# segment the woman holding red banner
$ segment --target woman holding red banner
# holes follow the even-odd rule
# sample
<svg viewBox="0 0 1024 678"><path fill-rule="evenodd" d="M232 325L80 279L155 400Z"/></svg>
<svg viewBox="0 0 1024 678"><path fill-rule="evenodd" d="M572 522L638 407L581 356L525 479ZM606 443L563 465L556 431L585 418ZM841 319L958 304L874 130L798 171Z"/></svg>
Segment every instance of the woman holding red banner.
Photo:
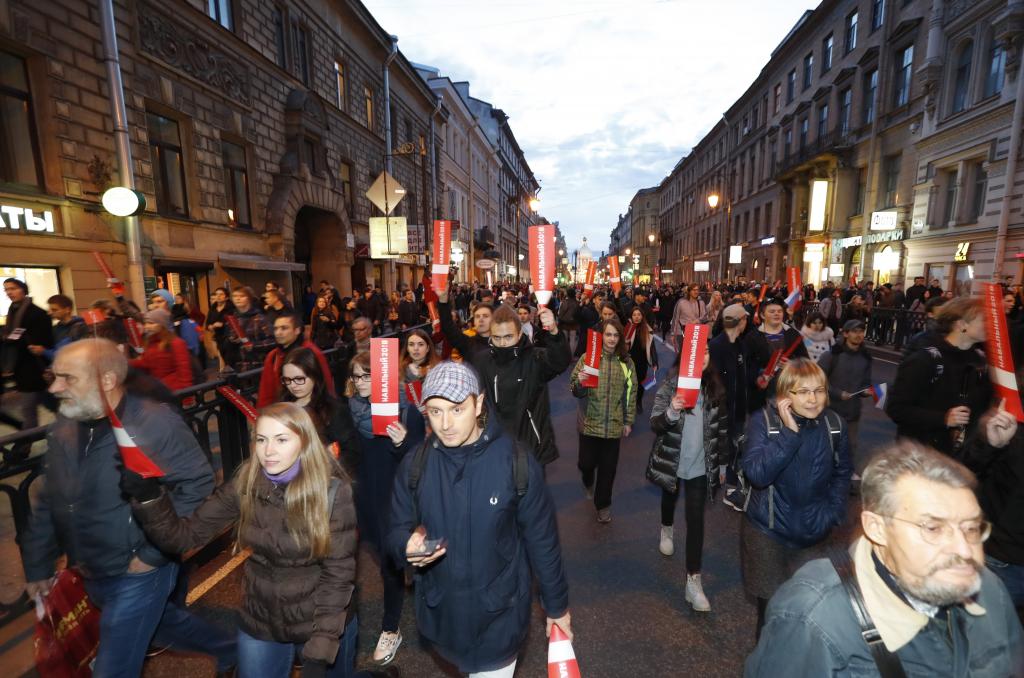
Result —
<svg viewBox="0 0 1024 678"><path fill-rule="evenodd" d="M636 371L627 349L622 325L616 318L600 321L597 330L601 333L602 347L597 387L587 387L580 384L581 374L587 355L579 359L571 374L570 385L573 395L583 400L577 420L579 434L578 465L588 498L593 498L599 524L611 523L610 509L613 485L618 462L621 438L626 437L631 433L636 411L635 391L638 387Z"/></svg>
<svg viewBox="0 0 1024 678"><path fill-rule="evenodd" d="M651 414L651 427L656 437L647 468L647 478L662 489L660 551L666 557L674 554L673 530L674 516L681 489L683 493L686 527L686 575L685 598L697 612L709 612L711 608L702 586L701 576L705 509L710 492L719 475L718 468L728 457L728 430L725 388L715 368L711 366L709 353L705 352L699 395L693 408L685 409L683 396L679 392L676 379L666 379L658 389ZM678 373L679 359L678 354L673 369Z"/></svg>
<svg viewBox="0 0 1024 678"><path fill-rule="evenodd" d="M657 351L654 345L654 330L647 324L642 307L634 306L630 313L629 321L625 327L625 334L629 355L635 367L638 384L636 399L637 412L643 412L643 396L645 389L643 385L647 379L649 371L653 369L655 377L658 369L658 360Z"/></svg>
<svg viewBox="0 0 1024 678"><path fill-rule="evenodd" d="M351 676L355 665L357 621L351 601L355 583L357 538L352 486L347 475L324 448L308 414L294 403L277 403L262 409L255 425L250 458L187 518L179 517L170 498L157 478L145 478L124 468L120 487L133 501L133 511L149 538L165 552L182 553L207 543L229 525L237 523L238 545L253 550L245 566L238 644L238 675L242 678L288 678L297 653L303 660L302 678Z"/></svg>
<svg viewBox="0 0 1024 678"><path fill-rule="evenodd" d="M370 400L372 393L372 363L369 351L361 351L354 356L349 364L350 376L346 391L360 449L359 462L356 472L357 491L356 496L357 514L361 539L374 548L379 559L384 595L384 614L382 622L382 631L373 655L374 661L384 666L393 661L403 640L399 628L405 592L404 567L392 560L383 549L384 541L389 525L392 494L395 474L402 457L425 439L425 426L423 417L416 406L411 406L404 387L399 389L399 421L387 426L387 436L374 436Z"/></svg>

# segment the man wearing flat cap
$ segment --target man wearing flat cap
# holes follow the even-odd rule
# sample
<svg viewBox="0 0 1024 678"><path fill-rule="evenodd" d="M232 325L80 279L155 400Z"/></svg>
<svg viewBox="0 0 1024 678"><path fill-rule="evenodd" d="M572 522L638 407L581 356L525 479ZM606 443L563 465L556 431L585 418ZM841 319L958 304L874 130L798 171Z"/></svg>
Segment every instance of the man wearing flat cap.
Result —
<svg viewBox="0 0 1024 678"><path fill-rule="evenodd" d="M443 362L430 370L423 385L422 397L433 434L418 449L405 457L396 475L387 547L397 562L413 565L416 577L416 619L420 634L439 655L470 676L512 678L531 616L531 582L537 580L548 633L555 623L571 638L567 583L562 562L554 505L545 483L541 466L525 446L503 430L497 416L488 408L477 373L466 363Z"/></svg>

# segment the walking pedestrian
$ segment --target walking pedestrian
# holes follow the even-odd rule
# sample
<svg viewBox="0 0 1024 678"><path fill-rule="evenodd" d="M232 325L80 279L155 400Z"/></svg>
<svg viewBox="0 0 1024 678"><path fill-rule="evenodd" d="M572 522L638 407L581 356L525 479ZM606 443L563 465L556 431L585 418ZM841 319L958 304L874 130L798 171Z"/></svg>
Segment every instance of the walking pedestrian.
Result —
<svg viewBox="0 0 1024 678"><path fill-rule="evenodd" d="M673 312L672 323L672 333L677 353L680 348L681 338L684 332L684 326L692 324L701 324L707 322L707 307L704 300L700 298L700 290L697 284L691 284L687 288L684 296L677 301Z"/></svg>
<svg viewBox="0 0 1024 678"><path fill-rule="evenodd" d="M804 338L804 345L811 360L817 362L821 355L829 351L835 343L835 336L832 328L826 326L825 318L819 313L815 312L807 315L803 326L800 331Z"/></svg>
<svg viewBox="0 0 1024 678"><path fill-rule="evenodd" d="M828 295L822 297L818 305L818 311L825 320L826 325L835 333L839 331L841 327L841 320L843 312L843 305L841 299L841 290L833 288Z"/></svg>
<svg viewBox="0 0 1024 678"><path fill-rule="evenodd" d="M725 390L726 427L729 432L726 449L720 451L720 464L725 467L725 483L722 502L737 511L742 511L746 500L746 492L742 485L742 479L737 472L740 454L743 447L748 411L747 403L752 382L749 373L749 348L743 337L748 328L749 313L742 302L734 302L721 311L723 331L708 342L708 355L718 371Z"/></svg>
<svg viewBox="0 0 1024 678"><path fill-rule="evenodd" d="M684 495L686 574L685 599L697 612L711 612L710 602L704 592L701 578L704 535L704 516L709 496L719 477L719 466L727 452L729 431L727 422L725 389L706 352L700 390L695 406L686 410L675 380L666 379L658 389L651 414L651 427L656 436L646 471L647 478L661 489L661 524L659 551L668 557L674 554L674 516L680 493Z"/></svg>
<svg viewBox="0 0 1024 678"><path fill-rule="evenodd" d="M241 678L290 678L295 657L303 659L302 678L347 677L354 673L358 624L352 602L356 571L356 523L351 483L343 470L326 451L308 413L295 403L276 403L261 410L255 426L250 458L188 517L180 517L161 480L139 476L124 467L120 486L133 500L133 509L148 538L166 552L181 553L203 545L229 526L236 525L238 544L253 551L246 563L238 633L238 673Z"/></svg>
<svg viewBox="0 0 1024 678"><path fill-rule="evenodd" d="M231 298L234 308L233 316L237 322L237 329L229 320L227 327L225 348L231 347L225 359L234 370L243 371L259 367L267 354L273 347L274 341L271 327L257 307L257 299L252 289L246 286L241 286L232 291Z"/></svg>
<svg viewBox="0 0 1024 678"><path fill-rule="evenodd" d="M649 371L653 369L656 377L658 368L658 360L657 349L654 343L654 331L649 324L641 306L636 305L630 313L629 321L625 326L625 339L628 349L628 353L635 367L637 383L641 385L647 379ZM641 386L636 389L636 406L637 412L643 412L643 395L645 389Z"/></svg>
<svg viewBox="0 0 1024 678"><path fill-rule="evenodd" d="M807 358L808 354L802 340L802 336L797 330L785 323L785 303L776 296L764 302L759 313L763 321L761 325L745 335L749 356L749 374L755 381L749 393L748 403L748 411L754 412L763 408L768 394L775 392L774 376L764 373L775 351L785 352L795 345L791 358Z"/></svg>
<svg viewBox="0 0 1024 678"><path fill-rule="evenodd" d="M139 357L130 360L131 367L143 370L164 383L172 392L193 386L192 358L185 341L172 332L170 313L160 307L146 312L144 318L145 350Z"/></svg>
<svg viewBox="0 0 1024 678"><path fill-rule="evenodd" d="M316 297L313 309L309 318L309 338L320 350L326 350L334 347L340 339L339 331L343 322L336 307L331 305L327 297L321 295Z"/></svg>
<svg viewBox="0 0 1024 678"><path fill-rule="evenodd" d="M854 469L853 481L860 481L859 472L867 465L868 455L858 454L859 428L863 400L871 397L873 358L864 343L866 326L861 320L849 320L843 327L843 341L833 345L830 351L823 354L817 361L824 372L828 382L830 407L844 419L847 425L850 454Z"/></svg>
<svg viewBox="0 0 1024 678"><path fill-rule="evenodd" d="M10 303L5 324L0 332L0 367L4 389L13 385L15 405L20 417L22 430L38 427L38 406L42 403L47 387L44 375L47 365L45 351L54 347L52 324L46 312L34 304L27 283L12 277L4 280L3 286ZM43 347L39 353L30 350L30 346Z"/></svg>
<svg viewBox="0 0 1024 678"><path fill-rule="evenodd" d="M575 397L581 399L577 420L578 438L578 465L588 499L592 499L597 512L597 522L604 524L611 522L611 502L620 449L621 439L630 435L636 414L636 398L634 394L638 387L635 367L628 354L622 326L615 317L601 322L599 326L602 337L602 353L597 387L585 387L580 384L581 373L586 357L581 357L574 368L570 380L570 388Z"/></svg>

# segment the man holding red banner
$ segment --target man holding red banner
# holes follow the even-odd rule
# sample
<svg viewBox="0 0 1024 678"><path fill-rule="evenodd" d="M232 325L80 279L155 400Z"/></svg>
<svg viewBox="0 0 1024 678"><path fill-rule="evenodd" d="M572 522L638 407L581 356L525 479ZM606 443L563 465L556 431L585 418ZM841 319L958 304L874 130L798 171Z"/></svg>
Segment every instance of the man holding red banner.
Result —
<svg viewBox="0 0 1024 678"><path fill-rule="evenodd" d="M218 672L233 668L237 658L234 638L168 601L177 579L179 565L150 543L132 516L132 507L120 492L119 448L106 414L102 392L135 442L164 472L164 481L178 514L189 515L214 488L214 476L205 455L188 426L172 410L125 391L124 383L128 368L127 361L112 341L85 338L60 350L53 365L54 381L50 389L60 404L59 415L48 436L45 487L33 509L31 520L21 545L29 597L47 594L58 557L63 554L82 573L90 598L101 610L101 639L93 671L94 676L134 678L140 674L150 641L216 656Z"/></svg>
<svg viewBox="0 0 1024 678"><path fill-rule="evenodd" d="M760 312L763 322L759 327L747 333L745 339L749 355L748 374L754 381L747 404L749 412L754 412L764 407L768 394L774 392L774 378L789 358L807 358L808 354L799 331L784 323L786 304L779 298L770 298L762 305Z"/></svg>

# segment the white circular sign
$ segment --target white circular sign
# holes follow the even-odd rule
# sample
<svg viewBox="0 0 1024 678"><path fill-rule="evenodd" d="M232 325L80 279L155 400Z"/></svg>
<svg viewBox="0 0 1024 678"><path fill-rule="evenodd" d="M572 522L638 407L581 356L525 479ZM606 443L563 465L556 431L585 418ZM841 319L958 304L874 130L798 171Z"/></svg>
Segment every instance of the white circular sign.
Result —
<svg viewBox="0 0 1024 678"><path fill-rule="evenodd" d="M493 269L495 266L495 262L490 259L479 259L476 263L476 267L485 270Z"/></svg>

